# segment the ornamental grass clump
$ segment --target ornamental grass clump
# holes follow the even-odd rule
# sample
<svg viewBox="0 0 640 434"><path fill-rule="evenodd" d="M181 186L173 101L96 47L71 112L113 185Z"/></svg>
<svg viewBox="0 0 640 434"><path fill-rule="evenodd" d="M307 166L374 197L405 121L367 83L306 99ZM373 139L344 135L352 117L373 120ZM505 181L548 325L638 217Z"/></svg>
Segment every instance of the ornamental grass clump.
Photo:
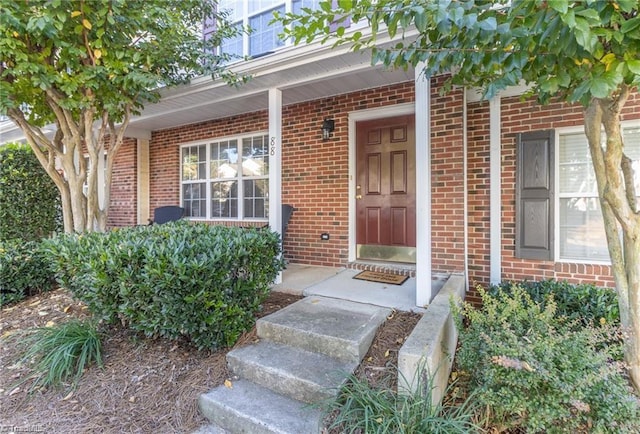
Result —
<svg viewBox="0 0 640 434"><path fill-rule="evenodd" d="M522 430L529 433L640 433L640 404L626 376L623 364L616 360L620 350L619 327L609 324L593 326L569 320L567 316L557 314L556 302L551 294L541 303L534 301L527 291L515 285L508 292L498 291L491 295L479 288L483 303L479 310L466 303L461 311L455 307L460 344L456 357L458 371L464 374L468 389L476 401L488 426L500 430Z"/></svg>
<svg viewBox="0 0 640 434"><path fill-rule="evenodd" d="M32 374L22 381L34 380L30 387L32 391L50 386L57 387L64 385L73 387L77 384L86 368L93 364L103 367L101 336L95 322L90 320L84 321L74 319L62 324L28 330L20 336L18 344L22 349L21 358L23 363L32 364Z"/></svg>
<svg viewBox="0 0 640 434"><path fill-rule="evenodd" d="M366 380L353 375L349 376L346 386L341 390L337 399L329 403L326 410L333 418L328 428L329 432L379 434L393 433L406 434L459 434L480 432L480 428L474 423L474 407L469 400L454 405L434 403L432 398L433 378L425 369L419 369L413 390L397 393L391 381L383 381L379 386L372 386Z"/></svg>

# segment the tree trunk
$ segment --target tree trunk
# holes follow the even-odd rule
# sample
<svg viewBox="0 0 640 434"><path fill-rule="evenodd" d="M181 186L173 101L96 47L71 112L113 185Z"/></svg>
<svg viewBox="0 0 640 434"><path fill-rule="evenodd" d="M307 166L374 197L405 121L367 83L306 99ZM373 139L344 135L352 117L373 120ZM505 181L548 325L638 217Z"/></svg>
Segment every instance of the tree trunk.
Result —
<svg viewBox="0 0 640 434"><path fill-rule="evenodd" d="M116 129L106 112L102 112L102 123L96 135L94 129L94 113L88 110L83 113L82 122L75 122L72 115L59 106L51 105L56 116L58 128L53 140L46 136L39 127L30 124L23 113L17 109L8 110L8 115L23 131L28 142L42 166L54 182L60 193L63 215L64 229L66 233L76 232L105 231L106 227L110 201L110 186L114 160L122 144L130 116L129 107L125 107L125 114L122 124ZM106 164L104 168L104 183L98 182L100 178L99 169L106 150ZM104 203L100 203L98 189L104 188ZM84 154L88 155L92 170L88 173ZM109 148L105 149L105 138L109 134Z"/></svg>
<svg viewBox="0 0 640 434"><path fill-rule="evenodd" d="M620 113L628 95L628 89L624 86L618 95L609 99L594 99L585 110L585 132L587 136L596 177L613 273L616 285L622 325L624 332L625 359L631 379L636 389L640 391L640 214L637 209L636 193L625 154L620 121ZM606 136L606 147L602 143L602 126Z"/></svg>

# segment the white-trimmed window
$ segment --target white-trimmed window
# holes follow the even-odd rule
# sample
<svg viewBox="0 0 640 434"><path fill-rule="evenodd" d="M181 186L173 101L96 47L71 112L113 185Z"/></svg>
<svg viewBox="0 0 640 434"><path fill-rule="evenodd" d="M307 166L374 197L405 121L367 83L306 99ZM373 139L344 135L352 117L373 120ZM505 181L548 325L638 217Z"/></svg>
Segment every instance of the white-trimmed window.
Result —
<svg viewBox="0 0 640 434"><path fill-rule="evenodd" d="M582 127L557 130L535 131L517 134L516 187L516 213L515 254L517 258L580 263L606 263L610 261L596 181L587 140ZM640 122L622 124L626 155L633 161L636 193L640 193Z"/></svg>
<svg viewBox="0 0 640 434"><path fill-rule="evenodd" d="M268 136L264 134L253 134L185 145L181 146L181 200L186 216L196 219L268 220L268 212L269 160L268 155Z"/></svg>
<svg viewBox="0 0 640 434"><path fill-rule="evenodd" d="M288 12L301 13L303 8L318 9L320 0L219 0L218 7L222 10L229 12L229 19L237 28L251 29L250 33L242 33L231 39L225 40L221 47L221 52L239 56L246 55L256 57L270 52L278 48L289 44L289 42L281 39L277 36L283 31L282 25L278 23L269 24L273 18L273 13L277 11L282 14Z"/></svg>
<svg viewBox="0 0 640 434"><path fill-rule="evenodd" d="M557 150L557 199L556 206L558 218L557 237L558 256L560 260L596 263L609 261L609 256L602 215L598 195L596 180L587 140L583 130L574 132L559 132ZM640 125L623 128L623 135L625 143L625 152L634 162L636 192L640 192Z"/></svg>

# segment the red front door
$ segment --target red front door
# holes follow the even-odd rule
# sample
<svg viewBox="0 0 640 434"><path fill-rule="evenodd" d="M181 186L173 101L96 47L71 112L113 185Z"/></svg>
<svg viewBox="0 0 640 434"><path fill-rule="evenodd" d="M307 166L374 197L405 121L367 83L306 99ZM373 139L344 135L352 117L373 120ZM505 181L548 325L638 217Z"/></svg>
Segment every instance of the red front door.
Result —
<svg viewBox="0 0 640 434"><path fill-rule="evenodd" d="M358 259L366 259L415 263L416 230L415 163L415 136L414 115L408 115L356 123L356 173L356 203L357 221L356 238Z"/></svg>

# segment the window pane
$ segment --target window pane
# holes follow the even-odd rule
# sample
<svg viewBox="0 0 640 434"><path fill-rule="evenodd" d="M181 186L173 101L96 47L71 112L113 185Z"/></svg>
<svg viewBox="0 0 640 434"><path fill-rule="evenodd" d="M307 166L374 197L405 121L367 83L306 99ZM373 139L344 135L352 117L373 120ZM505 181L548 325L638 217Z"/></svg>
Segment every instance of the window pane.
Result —
<svg viewBox="0 0 640 434"><path fill-rule="evenodd" d="M278 23L269 24L273 17L273 12L277 10L284 15L285 7L283 6L276 9L254 16L249 19L249 24L252 32L249 36L249 55L253 56L265 53L272 50L277 47L285 45L283 41L277 35L283 31L282 24Z"/></svg>
<svg viewBox="0 0 640 434"><path fill-rule="evenodd" d="M243 40L242 23L238 23L233 26L239 31L234 37L226 39L221 43L220 48L220 52L231 55L233 57L237 57L239 58L243 56Z"/></svg>
<svg viewBox="0 0 640 434"><path fill-rule="evenodd" d="M306 8L310 9L315 10L319 9L320 0L293 0L292 5L292 9L294 14L299 14L302 12L302 8Z"/></svg>
<svg viewBox="0 0 640 434"><path fill-rule="evenodd" d="M243 159L242 166L242 170L243 176L261 176L268 175L268 136L257 136L255 137L247 138L243 139L242 152Z"/></svg>
<svg viewBox="0 0 640 434"><path fill-rule="evenodd" d="M268 218L268 213L267 205L268 201L268 186L269 184L268 179L257 179L255 180L247 180L243 182L244 204L244 213L246 218Z"/></svg>
<svg viewBox="0 0 640 434"><path fill-rule="evenodd" d="M212 179L221 179L236 178L238 175L238 155L237 140L231 140L211 144L211 162L210 167Z"/></svg>
<svg viewBox="0 0 640 434"><path fill-rule="evenodd" d="M224 218L238 217L238 200L237 181L225 181L221 182L211 182L211 192L212 196L211 203L211 207L212 217L217 218L226 217Z"/></svg>
<svg viewBox="0 0 640 434"><path fill-rule="evenodd" d="M243 16L244 10L244 0L218 0L218 6L221 11L228 12L229 14L226 18L231 21L241 20Z"/></svg>
<svg viewBox="0 0 640 434"><path fill-rule="evenodd" d="M285 4L283 0L249 0L249 13L256 12L279 4L281 5ZM282 8L284 11L284 6Z"/></svg>
<svg viewBox="0 0 640 434"><path fill-rule="evenodd" d="M206 183L194 183L192 184L186 184L182 186L183 200L182 206L185 208L185 216L190 217L206 217Z"/></svg>
<svg viewBox="0 0 640 434"><path fill-rule="evenodd" d="M182 148L182 180L201 180L206 179L206 149L205 145L201 145Z"/></svg>
<svg viewBox="0 0 640 434"><path fill-rule="evenodd" d="M633 160L632 166L634 171L636 193L640 196L640 127L633 128L627 128L623 130L623 134L625 146L625 154Z"/></svg>
<svg viewBox="0 0 640 434"><path fill-rule="evenodd" d="M560 200L560 257L574 259L608 261L609 257L602 216L598 198L572 198Z"/></svg>
<svg viewBox="0 0 640 434"><path fill-rule="evenodd" d="M590 153L586 137L583 133L560 135L559 162L559 190L560 194L578 194L597 195L597 188L593 166L591 162Z"/></svg>

